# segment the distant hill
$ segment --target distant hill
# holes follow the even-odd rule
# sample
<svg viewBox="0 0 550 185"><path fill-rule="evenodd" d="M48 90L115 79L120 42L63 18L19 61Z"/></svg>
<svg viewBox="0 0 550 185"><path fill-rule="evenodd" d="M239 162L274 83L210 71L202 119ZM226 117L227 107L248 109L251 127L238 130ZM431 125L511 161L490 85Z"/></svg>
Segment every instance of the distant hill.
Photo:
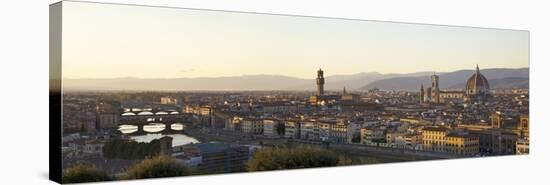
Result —
<svg viewBox="0 0 550 185"><path fill-rule="evenodd" d="M315 79L307 79L291 77L279 75L245 75L243 76L191 78L152 79L130 78L90 79L63 79L63 86L64 90L98 90L102 91L106 90L155 91L200 90L303 90L314 91L316 87L315 83ZM368 89L375 87L382 89L411 90L418 90L420 82L424 82L425 86L429 85L429 76L433 73L429 72L423 72L403 74L385 74L374 72L365 72L361 73L346 75L336 75L325 77L325 90L341 91L345 86L348 90L355 90ZM516 86L528 85L528 80L514 79L510 77L519 78L528 78L528 68L523 69L490 69L482 70L482 73L489 79L491 84L493 79L510 78L506 80L494 81L495 85L502 84L506 84ZM473 72L472 70L463 70L455 72L440 74L440 84L441 88L458 87L462 85Z"/></svg>
<svg viewBox="0 0 550 185"><path fill-rule="evenodd" d="M364 85L372 82L378 80L390 78L406 76L424 76L430 74L430 72L424 72L412 73L400 74L394 73L384 74L376 72L364 72L360 73L346 75L336 75L325 77L325 89L330 90L334 90L339 91L343 89L344 87L350 90L358 89L364 86ZM292 86L288 89L295 89L300 90L309 89L313 90L315 87L315 79L311 79L306 81L306 83L297 85L298 86Z"/></svg>
<svg viewBox="0 0 550 185"><path fill-rule="evenodd" d="M273 75L252 75L248 76L221 77L205 78L184 78L162 79L121 78L103 79L63 79L63 85L64 89L71 90L153 90L157 91L162 90L166 91L185 90L271 90L275 89L282 90L298 90L289 87L300 87L299 84L313 84L312 80L302 79L290 77Z"/></svg>
<svg viewBox="0 0 550 185"><path fill-rule="evenodd" d="M204 78L184 78L162 79L123 78L97 79L63 79L63 86L65 90L129 90L133 91L138 90L166 90L170 91L181 90L309 90L314 91L316 87L316 83L315 79L306 79L277 75L246 75L244 76L218 77ZM340 91L345 87L348 89L358 89L366 84L376 80L402 76L420 76L429 74L429 72L414 73L408 74L383 74L375 72L364 72L350 75L339 75L329 76L325 78L325 89Z"/></svg>
<svg viewBox="0 0 550 185"><path fill-rule="evenodd" d="M506 87L528 87L529 69L527 68L514 69L502 68L495 68L482 70L480 71L489 81L491 88ZM377 88L385 90L404 90L415 91L419 90L421 82L426 87L431 86L430 75L420 76L413 76L389 78L374 81L360 88L360 89L364 90L373 88ZM474 72L474 70L460 70L458 71L438 74L440 78L440 89L463 89L467 80ZM506 84L509 82L513 82L514 83Z"/></svg>

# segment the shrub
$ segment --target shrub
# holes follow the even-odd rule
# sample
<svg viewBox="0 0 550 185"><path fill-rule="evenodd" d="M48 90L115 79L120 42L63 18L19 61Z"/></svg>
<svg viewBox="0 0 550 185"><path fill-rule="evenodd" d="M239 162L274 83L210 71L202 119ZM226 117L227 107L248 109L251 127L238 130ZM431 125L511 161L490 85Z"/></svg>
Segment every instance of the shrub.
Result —
<svg viewBox="0 0 550 185"><path fill-rule="evenodd" d="M63 173L62 182L65 183L79 183L86 182L105 181L112 180L106 173L98 169L92 165L78 164L68 169Z"/></svg>
<svg viewBox="0 0 550 185"><path fill-rule="evenodd" d="M147 158L140 163L135 165L129 169L127 174L126 179L141 179L148 178L169 177L182 176L186 176L191 174L191 169L184 165L177 162L169 156L163 155L159 155L159 156Z"/></svg>
<svg viewBox="0 0 550 185"><path fill-rule="evenodd" d="M256 151L251 160L248 161L247 166L247 171L263 171L268 170L291 169L321 167L344 165L351 164L351 160L339 155L332 151L318 147L306 146L298 146L297 148L291 149L284 147L264 148Z"/></svg>

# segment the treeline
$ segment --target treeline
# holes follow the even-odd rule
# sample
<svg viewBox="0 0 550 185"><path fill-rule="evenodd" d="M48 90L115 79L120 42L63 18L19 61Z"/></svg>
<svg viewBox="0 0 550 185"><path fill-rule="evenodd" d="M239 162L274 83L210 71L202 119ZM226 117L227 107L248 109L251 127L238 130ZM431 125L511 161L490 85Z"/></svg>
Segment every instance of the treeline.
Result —
<svg viewBox="0 0 550 185"><path fill-rule="evenodd" d="M160 152L160 141L157 139L150 141L152 142L146 143L138 142L134 141L130 141L116 138L110 140L104 145L103 149L103 153L104 157L108 158L125 159L134 160L139 159L143 159L147 157L157 156Z"/></svg>
<svg viewBox="0 0 550 185"><path fill-rule="evenodd" d="M78 164L63 171L62 183L79 183L88 182L107 181L114 180L137 179L153 178L168 177L185 176L194 174L194 169L183 164L176 162L171 156L159 155L160 156L147 157L142 161L129 168L126 175L118 178L110 175L92 165Z"/></svg>
<svg viewBox="0 0 550 185"><path fill-rule="evenodd" d="M282 147L264 148L256 151L251 159L247 163L247 171L266 171L271 170L294 169L304 168L323 167L359 164L375 163L378 162L373 160L367 161L360 159L353 159L331 150L315 146L304 146L306 145L293 148Z"/></svg>
<svg viewBox="0 0 550 185"><path fill-rule="evenodd" d="M87 164L78 164L68 169L64 170L62 178L62 183L72 183L91 182L104 181L115 180L103 171L99 170L95 166Z"/></svg>
<svg viewBox="0 0 550 185"><path fill-rule="evenodd" d="M86 182L131 179L138 179L164 177L169 177L195 175L220 173L224 172L204 171L197 168L187 166L181 162L177 161L170 156L164 155L149 156L159 152L160 148L158 140L154 140L148 145L144 143L131 142L119 139L116 139L109 142L104 149L110 153L117 151L121 153L116 156L131 157L147 156L140 162L129 168L125 176L119 177L115 177L100 170L90 165L77 165L64 171L63 178L64 183ZM316 146L307 146L304 145L291 148L283 146L262 148L256 151L251 159L246 163L247 167L247 171L260 171L292 169L335 166L365 164L373 164L379 162L374 158L351 158L340 152ZM139 156L130 153L140 151Z"/></svg>

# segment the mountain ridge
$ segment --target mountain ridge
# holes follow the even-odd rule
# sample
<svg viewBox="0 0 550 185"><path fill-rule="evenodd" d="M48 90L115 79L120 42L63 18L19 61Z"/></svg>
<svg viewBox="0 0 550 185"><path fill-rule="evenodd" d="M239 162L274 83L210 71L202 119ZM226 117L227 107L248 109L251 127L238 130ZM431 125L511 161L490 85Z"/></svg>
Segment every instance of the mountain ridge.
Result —
<svg viewBox="0 0 550 185"><path fill-rule="evenodd" d="M218 77L171 78L148 78L128 77L106 78L63 78L63 86L65 90L132 90L137 91L141 90L166 91L191 90L301 90L315 91L316 87L314 78L308 79L281 75L265 74L259 74L255 75L226 76ZM394 83L397 78L400 85L399 79L409 79L410 82L404 83L405 90L418 90L421 81L429 85L429 76L434 72L397 73L361 72L353 74L343 74L333 75L325 77L325 90L339 90L345 88L351 90L363 90L371 88L377 85L385 89L390 86L381 84L390 83ZM506 78L507 77L528 77L528 68L511 69L509 68L496 68L492 69L481 70L484 75L486 71L490 76ZM455 78L463 78L464 74L472 72L472 70L459 70L454 72L442 73L440 78L444 79L448 76ZM458 85L460 81L445 86L451 86ZM519 69L521 75L515 75ZM444 84L446 80L441 80L440 84Z"/></svg>
<svg viewBox="0 0 550 185"><path fill-rule="evenodd" d="M430 76L410 77L404 77L390 78L378 80L370 83L360 88L360 89L364 90L373 88L377 88L385 90L399 90L418 91L420 87L421 83L425 84L425 87L430 86L431 82ZM481 74L482 74L489 80L489 84L493 84L491 82L499 79L514 78L522 78L527 79L527 85L528 87L529 69L527 68L520 68L516 69L506 68L491 68L489 69L480 70ZM470 76L474 74L475 70L457 70L457 71L439 74L439 84L441 89L453 88L457 88L460 86L457 84L465 84L460 88L463 89L466 82ZM521 86L525 86L525 82L517 85Z"/></svg>

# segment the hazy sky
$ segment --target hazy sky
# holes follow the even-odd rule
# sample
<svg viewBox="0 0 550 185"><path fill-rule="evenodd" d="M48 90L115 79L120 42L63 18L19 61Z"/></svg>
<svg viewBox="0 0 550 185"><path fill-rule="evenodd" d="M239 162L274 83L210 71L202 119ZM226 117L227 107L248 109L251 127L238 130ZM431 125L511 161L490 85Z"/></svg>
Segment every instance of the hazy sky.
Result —
<svg viewBox="0 0 550 185"><path fill-rule="evenodd" d="M287 16L164 8L113 5L71 2L64 1L63 6L63 74L64 78L102 78L125 77L156 78L207 77L250 75L259 74L274 74L305 78L315 78L315 72L321 66L325 71L325 75L350 74L362 72L400 73L427 71L437 71L442 72L463 69L473 69L477 63L482 68L515 68L528 67L528 32L522 31L424 25Z"/></svg>

